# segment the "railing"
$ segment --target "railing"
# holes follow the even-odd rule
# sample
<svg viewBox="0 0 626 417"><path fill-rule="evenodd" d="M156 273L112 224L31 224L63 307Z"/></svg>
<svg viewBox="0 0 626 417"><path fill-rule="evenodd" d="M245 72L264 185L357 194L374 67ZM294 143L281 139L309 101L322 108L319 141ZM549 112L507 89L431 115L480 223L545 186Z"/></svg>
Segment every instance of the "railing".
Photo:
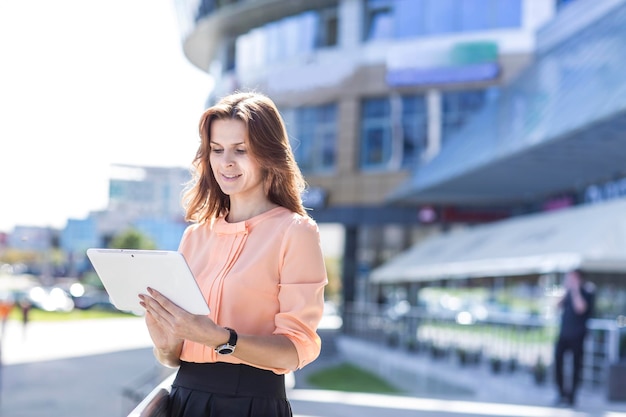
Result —
<svg viewBox="0 0 626 417"><path fill-rule="evenodd" d="M153 389L126 417L166 417L167 415L168 398L172 383L177 373L174 372Z"/></svg>
<svg viewBox="0 0 626 417"><path fill-rule="evenodd" d="M557 330L556 323L543 321L535 317L512 317L508 319L475 321L469 324L456 314L430 314L415 308L400 311L382 307L377 304L358 304L344 306L342 333L373 343L384 344L420 354L429 354L435 359L456 356L461 364L476 364L487 360L494 372L511 371L518 369L536 370L539 364L546 371L552 366L554 343ZM586 342L583 375L583 382L593 387L606 386L608 379L610 365L617 363L619 359L620 332L625 330L626 326L621 327L616 321L592 319L589 323L589 332ZM175 377L175 371L153 389L126 417L165 417L170 387ZM136 386L124 394L128 397L139 401L144 391ZM152 372L149 378L134 385L153 384L156 377ZM325 351L332 355L336 353L332 344ZM293 379L287 385L293 388Z"/></svg>
<svg viewBox="0 0 626 417"><path fill-rule="evenodd" d="M426 353L438 358L456 355L461 363L477 363L486 359L495 372L505 368L510 370L521 369L535 370L540 367L546 370L552 366L554 345L557 332L557 323L544 321L536 317L520 317L507 319L474 321L469 324L456 314L432 314L413 308L401 314L394 314L392 309L383 308L376 304L360 304L346 307L344 311L343 332L347 335L377 343L381 343L418 353ZM583 366L583 383L593 386L600 386L606 383L609 365L616 362L618 358L620 330L615 321L593 319L588 323L589 333L587 338Z"/></svg>

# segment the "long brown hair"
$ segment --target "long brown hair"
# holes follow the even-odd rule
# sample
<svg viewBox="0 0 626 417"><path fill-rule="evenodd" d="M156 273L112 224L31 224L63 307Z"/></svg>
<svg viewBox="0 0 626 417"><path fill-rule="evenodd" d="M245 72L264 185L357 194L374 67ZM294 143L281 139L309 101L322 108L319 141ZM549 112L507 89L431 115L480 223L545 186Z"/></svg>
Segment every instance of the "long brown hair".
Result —
<svg viewBox="0 0 626 417"><path fill-rule="evenodd" d="M301 194L305 190L306 183L295 160L284 124L279 112L272 100L263 94L238 92L224 97L216 104L204 112L199 122L199 131L201 142L192 164L192 179L189 187L183 196L183 205L186 211L185 221L201 222L227 214L230 208L230 197L222 192L213 174L210 164L210 139L211 125L214 120L232 119L242 121L247 127L249 141L248 146L252 155L258 162L263 170L265 191L270 201L302 215L307 215L302 203Z"/></svg>

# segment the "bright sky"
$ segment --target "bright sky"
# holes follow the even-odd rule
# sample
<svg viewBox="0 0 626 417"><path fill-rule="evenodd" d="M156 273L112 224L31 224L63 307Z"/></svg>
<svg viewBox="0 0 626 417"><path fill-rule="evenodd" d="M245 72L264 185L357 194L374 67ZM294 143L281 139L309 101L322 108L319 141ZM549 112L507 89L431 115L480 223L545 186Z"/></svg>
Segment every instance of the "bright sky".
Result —
<svg viewBox="0 0 626 417"><path fill-rule="evenodd" d="M64 227L67 218L85 218L91 210L106 209L110 165L117 163L157 166L188 166L198 145L197 124L211 86L210 76L190 65L183 54L173 0L116 0L96 1L74 0L1 0L0 5L0 231L11 232L15 225Z"/></svg>

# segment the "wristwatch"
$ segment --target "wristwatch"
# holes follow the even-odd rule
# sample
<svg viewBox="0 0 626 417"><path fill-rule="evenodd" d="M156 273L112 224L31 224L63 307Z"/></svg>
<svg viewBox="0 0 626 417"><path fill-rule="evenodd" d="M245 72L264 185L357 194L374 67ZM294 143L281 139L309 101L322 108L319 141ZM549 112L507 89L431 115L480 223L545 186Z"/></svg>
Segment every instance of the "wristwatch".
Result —
<svg viewBox="0 0 626 417"><path fill-rule="evenodd" d="M228 342L224 344L220 345L215 348L215 352L222 355L227 355L232 354L235 350L238 337L236 331L231 328L225 327L224 328L229 331L230 335Z"/></svg>

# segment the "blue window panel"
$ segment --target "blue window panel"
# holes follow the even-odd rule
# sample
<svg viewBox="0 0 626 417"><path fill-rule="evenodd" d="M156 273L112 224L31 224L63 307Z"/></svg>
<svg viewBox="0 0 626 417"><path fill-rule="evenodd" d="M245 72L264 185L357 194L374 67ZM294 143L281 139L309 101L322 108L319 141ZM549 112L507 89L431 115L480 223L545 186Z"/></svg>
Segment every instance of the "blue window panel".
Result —
<svg viewBox="0 0 626 417"><path fill-rule="evenodd" d="M297 110L296 115L297 133L297 137L300 141L300 145L297 159L301 169L304 171L311 171L313 168L313 157L312 150L313 144L315 123L314 110L311 108L302 108Z"/></svg>
<svg viewBox="0 0 626 417"><path fill-rule="evenodd" d="M383 98L379 99L369 99L364 102L363 109L363 119L380 118L388 118L390 113L390 106L389 102L387 98Z"/></svg>
<svg viewBox="0 0 626 417"><path fill-rule="evenodd" d="M281 39L282 35L280 29L280 25L276 22L266 24L265 29L267 42L268 42L266 51L267 55L266 59L268 63L269 62L276 62L284 58L284 49L282 48L283 44L282 45Z"/></svg>
<svg viewBox="0 0 626 417"><path fill-rule="evenodd" d="M321 44L316 44L316 40L322 39L326 35L320 32L328 30L325 25L328 22L321 18L321 13L333 12L332 8L319 11L309 11L265 24L237 37L229 46L227 63L225 67L226 71L240 69L248 71L292 57L309 53L316 49L334 45L333 39L327 39ZM333 11L336 15L336 7Z"/></svg>
<svg viewBox="0 0 626 417"><path fill-rule="evenodd" d="M365 30L364 34L365 39L370 40L388 39L393 37L394 31L393 0L367 0L365 6Z"/></svg>
<svg viewBox="0 0 626 417"><path fill-rule="evenodd" d="M320 167L330 169L334 167L335 163L336 134L333 132L323 134L319 153L321 158L320 163Z"/></svg>
<svg viewBox="0 0 626 417"><path fill-rule="evenodd" d="M313 170L312 139L313 135L309 134L301 134L299 137L300 141L300 145L297 160L301 170L309 172Z"/></svg>
<svg viewBox="0 0 626 417"><path fill-rule="evenodd" d="M402 167L412 167L416 165L427 145L427 110L426 101L423 96L406 96L402 98L402 125L403 129L402 148Z"/></svg>
<svg viewBox="0 0 626 417"><path fill-rule="evenodd" d="M464 32L469 31L479 31L489 29L488 13L484 10L485 4L485 0L459 0L460 26L460 31Z"/></svg>
<svg viewBox="0 0 626 417"><path fill-rule="evenodd" d="M429 35L437 35L456 32L460 29L457 21L458 11L458 5L457 0L429 0L425 5L425 11L427 15L425 32Z"/></svg>
<svg viewBox="0 0 626 417"><path fill-rule="evenodd" d="M388 11L378 11L372 13L368 32L367 39L373 40L378 39L387 39L392 38L393 34L393 28L394 24L392 12Z"/></svg>
<svg viewBox="0 0 626 417"><path fill-rule="evenodd" d="M424 11L425 0L398 0L394 3L393 16L394 31L392 35L396 38L405 38L421 36L425 33L425 21L426 15Z"/></svg>
<svg viewBox="0 0 626 417"><path fill-rule="evenodd" d="M484 89L477 91L469 91L447 92L442 95L442 138L444 142L453 134L466 124L472 115L477 112L485 105L486 99L486 93Z"/></svg>
<svg viewBox="0 0 626 417"><path fill-rule="evenodd" d="M496 3L496 27L501 28L515 28L521 26L521 0L498 0Z"/></svg>
<svg viewBox="0 0 626 417"><path fill-rule="evenodd" d="M557 0L557 2L556 6L559 10L564 7L568 5L570 3L572 3L577 0Z"/></svg>
<svg viewBox="0 0 626 417"><path fill-rule="evenodd" d="M294 155L301 170L306 173L317 173L328 172L334 169L336 157L337 119L337 108L335 104L321 106L307 107L282 111L286 122Z"/></svg>
<svg viewBox="0 0 626 417"><path fill-rule="evenodd" d="M362 106L362 114L360 166L364 171L381 170L393 171L415 166L419 160L426 146L427 140L427 108L425 98L419 94L410 96L402 96L398 106L393 106L389 97L365 100ZM400 124L401 130L393 131L392 126L394 121Z"/></svg>
<svg viewBox="0 0 626 417"><path fill-rule="evenodd" d="M407 38L425 36L437 36L450 33L456 33L503 28L512 28L521 27L522 11L522 0L368 0L366 4L366 39Z"/></svg>
<svg viewBox="0 0 626 417"><path fill-rule="evenodd" d="M299 29L297 37L298 41L298 47L299 53L311 52L315 50L316 46L316 41L319 37L320 25L320 15L316 12L305 12L297 17Z"/></svg>
<svg viewBox="0 0 626 417"><path fill-rule="evenodd" d="M337 109L336 105L327 105L319 108L318 113L318 118L319 122L324 123L332 123L332 124L336 123L337 115Z"/></svg>
<svg viewBox="0 0 626 417"><path fill-rule="evenodd" d="M360 158L360 166L362 170L382 169L386 168L391 156L391 133L390 104L389 100L386 96L385 98L370 99L363 101L362 116L362 127L361 132L362 136Z"/></svg>
<svg viewBox="0 0 626 417"><path fill-rule="evenodd" d="M391 152L391 139L390 130L382 127L369 128L364 131L361 156L361 164L363 169L369 169L384 168L390 160Z"/></svg>

